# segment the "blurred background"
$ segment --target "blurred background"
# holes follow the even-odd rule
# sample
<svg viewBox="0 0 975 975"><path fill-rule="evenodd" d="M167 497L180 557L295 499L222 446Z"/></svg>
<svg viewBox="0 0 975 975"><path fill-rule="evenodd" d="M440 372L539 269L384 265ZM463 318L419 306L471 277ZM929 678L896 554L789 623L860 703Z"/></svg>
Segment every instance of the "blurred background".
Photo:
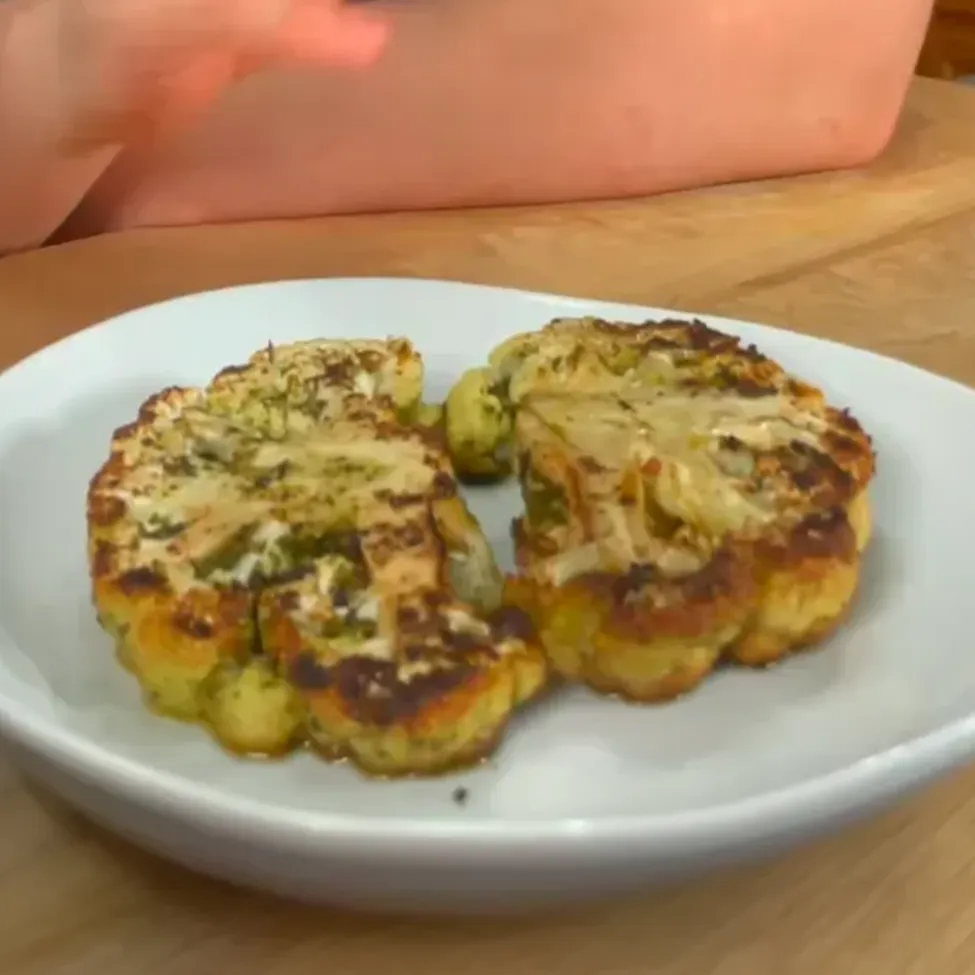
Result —
<svg viewBox="0 0 975 975"><path fill-rule="evenodd" d="M918 65L918 73L930 77L965 81L975 84L975 0L937 0L931 26Z"/></svg>

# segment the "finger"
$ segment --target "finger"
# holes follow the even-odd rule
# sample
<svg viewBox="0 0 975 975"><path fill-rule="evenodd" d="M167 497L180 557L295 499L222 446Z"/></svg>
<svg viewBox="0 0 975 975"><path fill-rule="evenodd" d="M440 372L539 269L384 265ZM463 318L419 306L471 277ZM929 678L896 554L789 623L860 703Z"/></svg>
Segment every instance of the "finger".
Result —
<svg viewBox="0 0 975 975"><path fill-rule="evenodd" d="M123 141L127 145L155 143L191 123L211 107L222 91L233 82L235 70L235 58L231 52L214 51L196 57L183 69L163 79L141 98L133 100L125 110L94 112L86 116L84 123L72 136L72 148Z"/></svg>
<svg viewBox="0 0 975 975"><path fill-rule="evenodd" d="M157 135L164 135L189 123L209 109L222 93L234 81L236 72L236 55L231 51L217 49L200 55L192 60L184 69L166 79L160 87L154 128Z"/></svg>
<svg viewBox="0 0 975 975"><path fill-rule="evenodd" d="M303 2L298 4L277 33L275 44L277 57L313 61L339 67L365 67L374 63L380 56L388 40L389 26L384 18L348 7L318 2Z"/></svg>

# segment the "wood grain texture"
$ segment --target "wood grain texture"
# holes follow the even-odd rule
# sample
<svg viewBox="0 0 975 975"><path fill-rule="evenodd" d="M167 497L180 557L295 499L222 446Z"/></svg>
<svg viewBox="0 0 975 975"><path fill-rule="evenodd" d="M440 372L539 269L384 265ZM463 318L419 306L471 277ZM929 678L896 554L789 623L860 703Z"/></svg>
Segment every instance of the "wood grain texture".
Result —
<svg viewBox="0 0 975 975"><path fill-rule="evenodd" d="M898 138L884 158L867 171L626 202L555 208L333 220L129 234L77 243L0 262L0 363L7 364L66 333L123 309L201 288L279 277L351 274L387 274L449 277L689 308L762 320L872 348L975 383L975 90L922 80L915 86ZM298 908L208 882L132 850L25 787L9 763L0 762L0 971L7 975L308 975L493 975L497 972L556 975L972 975L975 964L975 770L961 773L879 819L778 861L570 917L487 923L416 923Z"/></svg>

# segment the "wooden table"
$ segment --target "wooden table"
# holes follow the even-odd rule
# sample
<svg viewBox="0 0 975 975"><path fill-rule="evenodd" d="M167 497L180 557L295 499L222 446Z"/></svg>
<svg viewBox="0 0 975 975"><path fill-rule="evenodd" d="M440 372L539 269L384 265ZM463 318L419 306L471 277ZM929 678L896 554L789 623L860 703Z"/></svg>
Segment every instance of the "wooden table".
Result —
<svg viewBox="0 0 975 975"><path fill-rule="evenodd" d="M128 234L64 246L0 262L0 363L8 364L41 345L114 312L183 292L277 277L361 274L439 276L673 306L763 320L877 349L975 383L975 90L923 80L914 89L897 139L885 157L868 171L629 202L509 211L378 217ZM878 820L775 863L569 918L477 923L424 923L354 917L279 903L188 875L107 837L52 802L27 790L9 766L0 765L0 971L7 975L420 975L487 975L501 971L522 975L973 975L975 960L975 771L963 773Z"/></svg>

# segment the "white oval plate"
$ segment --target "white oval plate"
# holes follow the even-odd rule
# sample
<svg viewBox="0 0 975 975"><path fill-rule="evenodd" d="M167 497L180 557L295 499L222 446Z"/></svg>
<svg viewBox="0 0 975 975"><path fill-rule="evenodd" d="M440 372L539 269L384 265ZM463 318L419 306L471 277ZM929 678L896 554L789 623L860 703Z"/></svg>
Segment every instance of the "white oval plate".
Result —
<svg viewBox="0 0 975 975"><path fill-rule="evenodd" d="M89 606L84 509L86 482L104 458L112 429L130 420L144 397L168 384L199 383L266 343L322 336L409 336L426 356L432 394L443 394L453 378L513 332L534 328L557 316L588 314L639 321L671 312L434 281L355 279L276 283L196 295L131 312L49 347L0 376L0 716L4 733L31 772L94 818L143 845L202 871L278 892L358 907L419 911L510 911L623 892L730 860L767 854L877 808L970 758L975 750L975 605L971 553L975 551L975 392L910 366L835 344L742 322L705 318L714 327L740 334L853 409L876 440L880 468L874 491L877 525L855 614L829 645L766 672L722 672L689 698L666 706L632 707L579 690L561 694L520 717L491 764L449 778L379 783L305 755L274 764L238 761L221 752L201 730L152 717L142 708L134 681L120 670ZM474 508L505 558L517 491L506 488L472 492Z"/></svg>

